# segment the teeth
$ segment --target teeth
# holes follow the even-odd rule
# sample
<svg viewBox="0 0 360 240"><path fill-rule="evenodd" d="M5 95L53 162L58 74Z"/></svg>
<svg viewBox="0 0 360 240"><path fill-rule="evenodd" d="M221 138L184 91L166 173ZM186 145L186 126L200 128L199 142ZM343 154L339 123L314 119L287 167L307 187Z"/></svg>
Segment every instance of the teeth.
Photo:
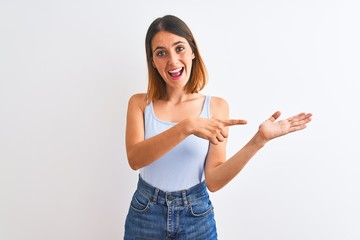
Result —
<svg viewBox="0 0 360 240"><path fill-rule="evenodd" d="M176 73L180 71L181 71L182 67L179 68L174 70L169 71L169 73Z"/></svg>

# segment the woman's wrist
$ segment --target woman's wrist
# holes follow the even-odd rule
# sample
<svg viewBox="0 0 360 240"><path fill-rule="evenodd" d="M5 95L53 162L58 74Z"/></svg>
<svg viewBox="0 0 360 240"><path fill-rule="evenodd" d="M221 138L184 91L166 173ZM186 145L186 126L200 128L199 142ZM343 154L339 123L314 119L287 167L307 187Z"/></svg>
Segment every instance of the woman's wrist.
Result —
<svg viewBox="0 0 360 240"><path fill-rule="evenodd" d="M268 141L264 138L260 132L259 131L257 132L256 133L252 139L252 142L255 147L259 149L260 149L265 146Z"/></svg>
<svg viewBox="0 0 360 240"><path fill-rule="evenodd" d="M185 134L187 136L194 134L194 127L193 120L192 118L188 118L184 120L179 123L180 126L181 124L181 128L182 130Z"/></svg>

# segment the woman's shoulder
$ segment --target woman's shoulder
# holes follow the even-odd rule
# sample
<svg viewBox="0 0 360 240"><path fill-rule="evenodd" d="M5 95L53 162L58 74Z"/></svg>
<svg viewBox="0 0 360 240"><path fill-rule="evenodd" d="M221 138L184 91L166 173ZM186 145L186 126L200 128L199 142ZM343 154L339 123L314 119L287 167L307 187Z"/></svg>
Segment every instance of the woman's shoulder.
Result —
<svg viewBox="0 0 360 240"><path fill-rule="evenodd" d="M210 106L212 118L223 118L228 115L229 110L229 106L226 100L223 98L216 96L211 96Z"/></svg>
<svg viewBox="0 0 360 240"><path fill-rule="evenodd" d="M227 102L224 98L216 96L211 96L211 105L213 105L221 108L222 107L228 107L228 103Z"/></svg>
<svg viewBox="0 0 360 240"><path fill-rule="evenodd" d="M139 107L143 112L145 108L147 104L147 102L146 93L137 93L133 95L132 95L129 100L129 106Z"/></svg>

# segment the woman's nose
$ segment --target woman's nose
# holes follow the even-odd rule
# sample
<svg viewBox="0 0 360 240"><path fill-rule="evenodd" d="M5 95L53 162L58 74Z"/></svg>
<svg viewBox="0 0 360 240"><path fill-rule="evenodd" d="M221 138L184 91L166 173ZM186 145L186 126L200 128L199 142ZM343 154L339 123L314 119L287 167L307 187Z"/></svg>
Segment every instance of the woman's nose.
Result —
<svg viewBox="0 0 360 240"><path fill-rule="evenodd" d="M176 53L173 53L169 54L169 64L172 65L176 65L178 62L178 57Z"/></svg>

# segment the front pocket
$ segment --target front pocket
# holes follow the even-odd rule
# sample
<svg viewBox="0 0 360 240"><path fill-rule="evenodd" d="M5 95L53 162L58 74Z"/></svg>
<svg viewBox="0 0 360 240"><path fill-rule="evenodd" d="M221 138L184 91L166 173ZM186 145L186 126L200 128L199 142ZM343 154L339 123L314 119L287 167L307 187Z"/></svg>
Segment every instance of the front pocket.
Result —
<svg viewBox="0 0 360 240"><path fill-rule="evenodd" d="M190 204L190 209L191 215L193 215L195 217L202 217L212 212L213 208L213 206L208 196L205 196L199 199L198 199Z"/></svg>
<svg viewBox="0 0 360 240"><path fill-rule="evenodd" d="M142 194L140 191L136 190L136 191L133 196L131 203L131 205L130 205L133 210L140 213L144 213L145 212L149 209L150 205L150 199Z"/></svg>

